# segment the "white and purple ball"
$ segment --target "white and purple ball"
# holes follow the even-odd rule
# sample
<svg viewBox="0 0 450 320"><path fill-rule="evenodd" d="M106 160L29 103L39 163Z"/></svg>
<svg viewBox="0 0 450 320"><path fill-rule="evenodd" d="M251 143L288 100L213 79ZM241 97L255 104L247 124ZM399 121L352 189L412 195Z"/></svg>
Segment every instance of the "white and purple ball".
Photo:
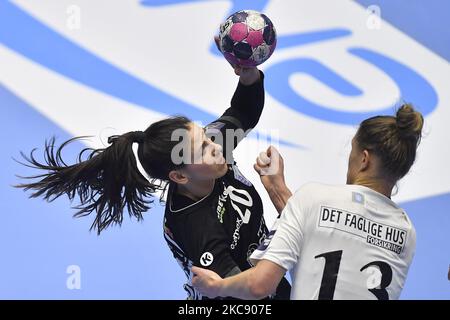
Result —
<svg viewBox="0 0 450 320"><path fill-rule="evenodd" d="M243 10L235 13L226 19L220 26L219 41L220 39L220 48L224 56L231 64L247 67L253 67L261 64L267 60L272 54L275 49L277 40L276 35L276 31L270 19L265 15L255 11L249 10Z"/></svg>

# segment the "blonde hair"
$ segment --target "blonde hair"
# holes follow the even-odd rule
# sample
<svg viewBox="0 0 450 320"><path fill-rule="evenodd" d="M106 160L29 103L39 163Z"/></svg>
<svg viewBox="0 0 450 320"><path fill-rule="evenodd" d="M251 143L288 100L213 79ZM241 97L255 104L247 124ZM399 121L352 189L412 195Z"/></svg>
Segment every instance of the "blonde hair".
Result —
<svg viewBox="0 0 450 320"><path fill-rule="evenodd" d="M403 104L397 111L395 116L377 116L364 120L360 125L355 137L359 147L375 153L381 160L385 173L398 180L407 174L416 157L416 151L421 139L424 120L422 114L414 109L411 104Z"/></svg>

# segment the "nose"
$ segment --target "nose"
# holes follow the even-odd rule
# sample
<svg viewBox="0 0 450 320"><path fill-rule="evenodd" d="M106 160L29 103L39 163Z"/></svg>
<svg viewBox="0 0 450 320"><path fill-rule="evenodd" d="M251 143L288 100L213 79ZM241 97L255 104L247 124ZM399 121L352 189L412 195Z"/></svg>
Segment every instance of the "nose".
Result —
<svg viewBox="0 0 450 320"><path fill-rule="evenodd" d="M212 142L213 148L213 150L214 156L218 154L219 153L221 153L223 149L222 145Z"/></svg>
<svg viewBox="0 0 450 320"><path fill-rule="evenodd" d="M222 152L223 150L223 149L222 145L215 143L216 147L216 149L219 151L217 152Z"/></svg>

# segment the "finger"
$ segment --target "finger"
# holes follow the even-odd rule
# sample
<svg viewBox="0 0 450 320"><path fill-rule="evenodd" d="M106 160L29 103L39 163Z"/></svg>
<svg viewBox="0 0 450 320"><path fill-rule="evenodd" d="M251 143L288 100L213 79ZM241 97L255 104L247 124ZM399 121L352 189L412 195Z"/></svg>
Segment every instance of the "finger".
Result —
<svg viewBox="0 0 450 320"><path fill-rule="evenodd" d="M257 164L254 164L254 170L258 173L260 177L265 176L269 174L270 174L270 168L272 167L268 166L262 167Z"/></svg>
<svg viewBox="0 0 450 320"><path fill-rule="evenodd" d="M222 53L221 47L220 44L220 40L219 36L215 35L214 37L214 41L218 50L218 51ZM236 65L235 65L229 61L227 60L233 69L237 68L236 67ZM235 72L236 74L236 71Z"/></svg>
<svg viewBox="0 0 450 320"><path fill-rule="evenodd" d="M256 164L253 165L255 171L260 175L262 175L262 168L260 167Z"/></svg>
<svg viewBox="0 0 450 320"><path fill-rule="evenodd" d="M268 148L267 152L269 155L270 156L274 154L277 154L278 152L278 150L272 145L271 144Z"/></svg>
<svg viewBox="0 0 450 320"><path fill-rule="evenodd" d="M275 157L279 157L277 158L281 157L281 156L279 152L275 147L271 145L268 150L267 152L270 158L273 159Z"/></svg>
<svg viewBox="0 0 450 320"><path fill-rule="evenodd" d="M220 42L220 38L216 35L215 37L214 35L214 40L217 48L221 53Z"/></svg>
<svg viewBox="0 0 450 320"><path fill-rule="evenodd" d="M267 165L258 157L257 156L256 163L257 165L262 168L267 167Z"/></svg>
<svg viewBox="0 0 450 320"><path fill-rule="evenodd" d="M269 165L271 161L270 157L269 157L268 153L264 152L261 152L258 157L261 163L263 163L265 165Z"/></svg>
<svg viewBox="0 0 450 320"><path fill-rule="evenodd" d="M271 157L272 150L272 146L269 146L266 152L269 157Z"/></svg>

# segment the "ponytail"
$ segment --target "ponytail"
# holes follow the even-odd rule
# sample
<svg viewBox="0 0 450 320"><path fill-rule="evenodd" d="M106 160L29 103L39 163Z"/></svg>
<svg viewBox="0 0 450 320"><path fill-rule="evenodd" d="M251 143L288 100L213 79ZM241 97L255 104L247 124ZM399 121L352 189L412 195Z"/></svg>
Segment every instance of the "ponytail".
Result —
<svg viewBox="0 0 450 320"><path fill-rule="evenodd" d="M98 234L112 224L121 224L123 220L123 212L126 205L130 216L140 221L143 217L143 213L149 209L154 193L164 189L164 183L156 179L148 180L137 170L136 159L131 146L134 142L144 143L144 132L130 132L124 135L111 137L107 140L111 145L103 149L84 148L78 155L78 162L73 165L66 165L61 156L62 149L70 143L86 137L75 137L63 143L60 147L56 149L54 137L45 142L45 163L38 162L33 155L36 149L32 150L30 156L26 156L22 151L21 155L28 163L20 163L26 166L47 171L46 173L29 177L19 177L26 179L39 179L38 181L16 185L15 187L34 191L29 198L41 197L50 202L63 195L67 195L72 201L77 195L81 204L74 208L78 210L73 217L89 216L95 210L95 218L91 228L96 230ZM82 161L82 156L87 151L91 151L86 160Z"/></svg>
<svg viewBox="0 0 450 320"><path fill-rule="evenodd" d="M413 106L410 104L404 104L397 110L396 117L396 122L400 137L407 140L410 140L417 145L420 143L424 121L424 119L421 113L414 110Z"/></svg>

